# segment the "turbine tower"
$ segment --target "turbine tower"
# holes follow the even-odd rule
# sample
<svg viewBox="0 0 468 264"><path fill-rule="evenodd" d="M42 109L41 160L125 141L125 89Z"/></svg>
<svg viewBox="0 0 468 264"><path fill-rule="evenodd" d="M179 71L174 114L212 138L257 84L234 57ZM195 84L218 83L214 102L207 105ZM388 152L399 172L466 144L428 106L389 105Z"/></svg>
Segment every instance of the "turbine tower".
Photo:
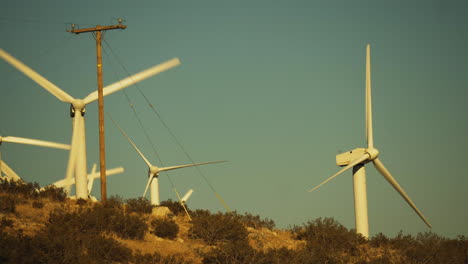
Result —
<svg viewBox="0 0 468 264"><path fill-rule="evenodd" d="M130 138L114 120L114 123L125 137L130 143L140 156L147 165L149 169L148 174L148 181L143 194L143 197L145 197L149 187L150 189L150 201L152 205L160 205L159 190L159 185L158 180L159 172L189 167L201 165L219 163L227 161L219 161L199 163L183 165L174 166L166 167L158 167L155 165L151 164L147 158L141 152ZM189 190L189 194L184 196L185 200L191 195L193 191L191 193Z"/></svg>
<svg viewBox="0 0 468 264"><path fill-rule="evenodd" d="M85 121L84 117L86 105L95 101L98 99L98 92L94 91L82 99L76 99L21 62L0 48L0 57L19 70L60 100L71 105L70 109L73 122L71 145L71 149L69 157L66 175L67 182L74 176L75 178L76 194L77 198L88 199L87 180L87 171L85 129ZM175 58L160 64L152 67L139 73L130 76L103 88L103 96L111 94L134 84L145 79L172 68L180 64L179 58ZM67 187L67 191L70 192L70 187Z"/></svg>
<svg viewBox="0 0 468 264"><path fill-rule="evenodd" d="M338 172L308 192L312 192L327 182L353 167L354 204L355 208L355 217L356 231L368 239L369 235L367 201L365 164L371 162L380 173L413 209L429 228L431 228L430 223L412 201L403 189L393 177L378 157L379 152L374 146L373 134L372 117L371 76L370 67L370 46L368 43L366 51L366 95L365 99L366 113L366 126L367 148L359 148L336 155L336 162L338 166L346 166Z"/></svg>
<svg viewBox="0 0 468 264"><path fill-rule="evenodd" d="M24 144L31 145L46 147L53 148L68 150L70 150L70 145L52 142L40 140L26 138L18 137L6 136L8 137L1 137L0 135L0 147L3 142L4 142ZM0 177L2 172L3 172L8 179L11 179L16 181L21 179L6 163L1 160L1 154L0 157Z"/></svg>

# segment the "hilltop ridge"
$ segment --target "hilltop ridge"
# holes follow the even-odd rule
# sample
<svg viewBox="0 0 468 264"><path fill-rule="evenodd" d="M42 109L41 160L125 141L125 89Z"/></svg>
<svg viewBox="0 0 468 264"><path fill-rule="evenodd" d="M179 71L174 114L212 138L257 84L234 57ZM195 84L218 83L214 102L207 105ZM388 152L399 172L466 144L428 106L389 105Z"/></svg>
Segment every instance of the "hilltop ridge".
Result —
<svg viewBox="0 0 468 264"><path fill-rule="evenodd" d="M179 202L164 201L161 208L168 207L168 213L159 217L152 213L154 209L147 200L141 198L124 200L118 197L112 197L105 203L69 199L61 188L48 187L41 191L36 183L12 182L0 179L0 263L149 263L174 264L189 263L193 264L278 263L370 263L468 263L468 238L461 236L455 239L444 238L432 233L423 233L416 236L398 234L394 239L379 234L368 240L343 226L331 218L319 218L289 229L278 229L272 220L249 214L229 213L213 213L206 210L190 210L191 222Z"/></svg>

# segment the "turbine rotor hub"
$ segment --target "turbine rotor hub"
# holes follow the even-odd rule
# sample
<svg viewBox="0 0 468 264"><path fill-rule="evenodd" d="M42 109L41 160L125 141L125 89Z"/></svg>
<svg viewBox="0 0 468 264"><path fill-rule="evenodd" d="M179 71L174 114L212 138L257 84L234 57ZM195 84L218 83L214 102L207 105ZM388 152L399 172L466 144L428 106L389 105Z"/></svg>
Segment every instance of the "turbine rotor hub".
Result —
<svg viewBox="0 0 468 264"><path fill-rule="evenodd" d="M372 160L376 159L379 154L379 151L375 148L368 148L367 147L366 152L369 156L369 160Z"/></svg>
<svg viewBox="0 0 468 264"><path fill-rule="evenodd" d="M71 104L70 109L70 113L71 117L74 117L76 112L80 112L83 117L85 113L85 107L86 105L83 100L79 99L75 99Z"/></svg>
<svg viewBox="0 0 468 264"><path fill-rule="evenodd" d="M159 168L155 166L153 166L149 168L149 173L155 175L157 177L159 172Z"/></svg>

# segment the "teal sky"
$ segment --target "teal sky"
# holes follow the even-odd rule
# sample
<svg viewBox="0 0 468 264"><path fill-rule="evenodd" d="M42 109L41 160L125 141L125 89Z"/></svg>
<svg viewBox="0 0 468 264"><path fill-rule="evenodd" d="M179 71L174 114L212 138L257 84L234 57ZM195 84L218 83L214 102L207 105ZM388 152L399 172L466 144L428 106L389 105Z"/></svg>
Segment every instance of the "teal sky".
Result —
<svg viewBox="0 0 468 264"><path fill-rule="evenodd" d="M104 55L104 84L110 84L127 76L120 63L132 74L174 57L180 57L181 66L137 84L138 88L145 94L180 140L195 162L226 160L230 162L201 167L203 173L232 209L272 218L281 228L321 217L333 217L349 228L355 227L351 171L344 174L312 193L306 191L336 172L335 155L365 145L364 110L365 44L371 43L374 127L375 143L386 166L433 225L433 231L444 236L468 235L468 177L465 158L468 147L468 103L468 32L468 4L463 1L301 1L53 1L4 1L0 13L0 47L30 66L74 97L82 98L96 89L95 42L91 34L74 35L65 31L73 22L81 28L118 23L116 18L122 17L128 29L110 31L105 34ZM1 92L0 101L0 132L2 136L18 136L68 143L71 136L70 108L3 61L0 65ZM420 219L369 163L367 170L370 234L381 232L393 236L401 230L413 234L428 230ZM147 180L147 167L107 117L106 123L107 167L124 166L126 173L108 178L108 193L130 198L141 196ZM1 147L2 157L23 179L45 185L64 177L68 155L65 151L4 143ZM165 165L186 164L189 160L148 106L136 87L128 87L126 91ZM160 175L161 199L176 199L167 177L171 178L181 193L192 187L195 191L188 207L224 211L207 184L194 168ZM152 150L130 107L123 91L105 97L105 109L123 127L145 154L155 160ZM86 108L88 171L98 160L97 102Z"/></svg>

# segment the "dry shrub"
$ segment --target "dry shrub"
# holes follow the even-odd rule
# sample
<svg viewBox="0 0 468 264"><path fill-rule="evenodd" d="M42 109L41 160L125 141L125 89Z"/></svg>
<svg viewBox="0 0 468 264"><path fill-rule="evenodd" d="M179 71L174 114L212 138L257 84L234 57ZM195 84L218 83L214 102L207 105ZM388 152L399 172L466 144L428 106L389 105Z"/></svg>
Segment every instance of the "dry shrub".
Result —
<svg viewBox="0 0 468 264"><path fill-rule="evenodd" d="M161 219L156 219L151 222L151 225L153 229L151 233L159 237L163 238L174 239L176 238L179 231L179 227L175 221L168 219L163 218Z"/></svg>
<svg viewBox="0 0 468 264"><path fill-rule="evenodd" d="M353 230L349 230L332 218L320 218L309 222L301 227L294 227L292 231L296 234L297 239L304 240L306 241L306 250L311 254L318 258L321 261L335 261L341 258L343 254L353 256L359 254L359 246L367 241L359 234L358 234Z"/></svg>
<svg viewBox="0 0 468 264"><path fill-rule="evenodd" d="M15 198L9 195L5 195L7 196L0 196L0 213L14 213L16 209L16 202Z"/></svg>
<svg viewBox="0 0 468 264"><path fill-rule="evenodd" d="M149 254L142 254L138 252L134 257L133 262L135 264L190 264L184 260L182 256L177 255L169 256L164 256L164 257L157 253Z"/></svg>
<svg viewBox="0 0 468 264"><path fill-rule="evenodd" d="M33 208L40 209L44 207L44 203L37 201L33 201L32 206Z"/></svg>
<svg viewBox="0 0 468 264"><path fill-rule="evenodd" d="M265 228L272 230L275 226L275 224L273 220L266 218L262 219L259 215L253 215L249 213L244 213L244 215L238 214L237 212L233 212L234 216L240 220L245 226L251 227L256 229Z"/></svg>
<svg viewBox="0 0 468 264"><path fill-rule="evenodd" d="M150 201L145 198L141 197L140 197L136 199L135 198L129 199L126 200L126 206L127 212L134 212L140 214L149 214L151 213L154 206L152 205L151 205Z"/></svg>
<svg viewBox="0 0 468 264"><path fill-rule="evenodd" d="M167 199L169 200L163 201L160 204L160 206L168 207L171 212L175 215L179 215L185 213L185 211L183 207L180 203L180 202L170 200L172 199Z"/></svg>
<svg viewBox="0 0 468 264"><path fill-rule="evenodd" d="M197 210L192 213L192 226L189 231L189 237L202 239L207 243L211 245L224 242L247 241L248 232L244 226L236 216L234 213L220 213L212 214L206 210Z"/></svg>

